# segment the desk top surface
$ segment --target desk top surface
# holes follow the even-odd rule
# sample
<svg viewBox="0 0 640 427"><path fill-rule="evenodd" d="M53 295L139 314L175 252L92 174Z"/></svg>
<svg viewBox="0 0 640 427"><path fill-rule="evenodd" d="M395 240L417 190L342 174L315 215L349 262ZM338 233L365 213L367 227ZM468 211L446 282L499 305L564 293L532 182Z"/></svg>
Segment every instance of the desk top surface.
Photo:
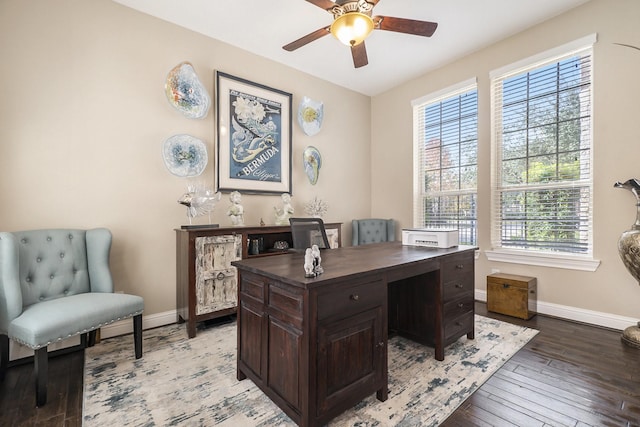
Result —
<svg viewBox="0 0 640 427"><path fill-rule="evenodd" d="M439 257L476 251L476 247L463 245L445 249L403 245L399 242L388 242L383 243L346 247L321 251L321 264L324 269L324 273L314 278L305 278L304 271L304 253L291 253L275 256L246 259L232 262L240 271L247 271L269 277L294 286L309 288L326 284L352 276L368 274L378 274L419 263L426 265L430 262L437 263Z"/></svg>

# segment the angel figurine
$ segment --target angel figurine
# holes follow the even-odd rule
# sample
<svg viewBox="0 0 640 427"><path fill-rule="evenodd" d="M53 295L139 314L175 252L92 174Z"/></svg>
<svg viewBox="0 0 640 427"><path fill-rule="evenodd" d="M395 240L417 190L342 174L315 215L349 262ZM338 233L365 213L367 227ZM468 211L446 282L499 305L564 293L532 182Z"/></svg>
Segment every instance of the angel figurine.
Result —
<svg viewBox="0 0 640 427"><path fill-rule="evenodd" d="M230 192L230 200L232 204L228 209L227 214L230 218L233 225L236 226L244 226L244 209L241 203L241 193L237 191Z"/></svg>
<svg viewBox="0 0 640 427"><path fill-rule="evenodd" d="M289 225L289 218L294 214L294 210L291 204L291 197L289 193L284 193L281 195L282 203L282 208L274 207L275 213L275 225Z"/></svg>

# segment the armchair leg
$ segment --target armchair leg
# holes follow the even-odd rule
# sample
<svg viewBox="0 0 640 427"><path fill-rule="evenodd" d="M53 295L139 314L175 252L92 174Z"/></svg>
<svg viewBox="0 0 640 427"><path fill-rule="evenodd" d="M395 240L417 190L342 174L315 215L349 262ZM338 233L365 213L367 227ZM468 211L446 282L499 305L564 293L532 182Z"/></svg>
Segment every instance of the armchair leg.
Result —
<svg viewBox="0 0 640 427"><path fill-rule="evenodd" d="M9 340L8 335L0 335L0 381L4 381L7 369L9 358Z"/></svg>
<svg viewBox="0 0 640 427"><path fill-rule="evenodd" d="M138 359L142 357L142 314L138 315L133 317L134 340L135 354L135 358Z"/></svg>
<svg viewBox="0 0 640 427"><path fill-rule="evenodd" d="M34 356L34 366L36 378L36 406L40 407L44 406L47 400L47 391L48 369L48 356L47 347L43 347L36 350Z"/></svg>

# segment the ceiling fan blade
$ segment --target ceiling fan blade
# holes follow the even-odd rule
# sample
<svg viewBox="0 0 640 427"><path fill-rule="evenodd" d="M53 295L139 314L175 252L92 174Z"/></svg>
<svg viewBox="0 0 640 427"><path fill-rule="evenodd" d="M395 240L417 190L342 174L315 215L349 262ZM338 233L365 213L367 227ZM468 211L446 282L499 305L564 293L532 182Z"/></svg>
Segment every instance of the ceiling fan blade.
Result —
<svg viewBox="0 0 640 427"><path fill-rule="evenodd" d="M306 1L315 5L325 10L329 10L333 8L335 5L335 3L329 0L306 0Z"/></svg>
<svg viewBox="0 0 640 427"><path fill-rule="evenodd" d="M428 37L432 36L438 25L436 22L423 21L394 17L382 16L373 17L375 28L388 31L398 32Z"/></svg>
<svg viewBox="0 0 640 427"><path fill-rule="evenodd" d="M355 68L359 68L368 64L368 60L364 41L356 45L351 47L351 51Z"/></svg>
<svg viewBox="0 0 640 427"><path fill-rule="evenodd" d="M319 29L300 38L282 47L284 50L291 51L295 50L303 46L324 36L330 34L330 25Z"/></svg>

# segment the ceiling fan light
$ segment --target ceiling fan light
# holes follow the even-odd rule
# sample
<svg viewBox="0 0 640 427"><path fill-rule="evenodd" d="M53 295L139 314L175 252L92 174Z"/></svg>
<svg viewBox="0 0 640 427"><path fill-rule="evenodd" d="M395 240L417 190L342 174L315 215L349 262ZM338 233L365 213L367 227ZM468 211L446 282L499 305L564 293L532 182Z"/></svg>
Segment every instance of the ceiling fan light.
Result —
<svg viewBox="0 0 640 427"><path fill-rule="evenodd" d="M372 18L365 14L357 12L350 12L342 15L335 19L331 26L330 30L333 35L344 44L348 46L354 46L364 41L374 28L374 24Z"/></svg>

